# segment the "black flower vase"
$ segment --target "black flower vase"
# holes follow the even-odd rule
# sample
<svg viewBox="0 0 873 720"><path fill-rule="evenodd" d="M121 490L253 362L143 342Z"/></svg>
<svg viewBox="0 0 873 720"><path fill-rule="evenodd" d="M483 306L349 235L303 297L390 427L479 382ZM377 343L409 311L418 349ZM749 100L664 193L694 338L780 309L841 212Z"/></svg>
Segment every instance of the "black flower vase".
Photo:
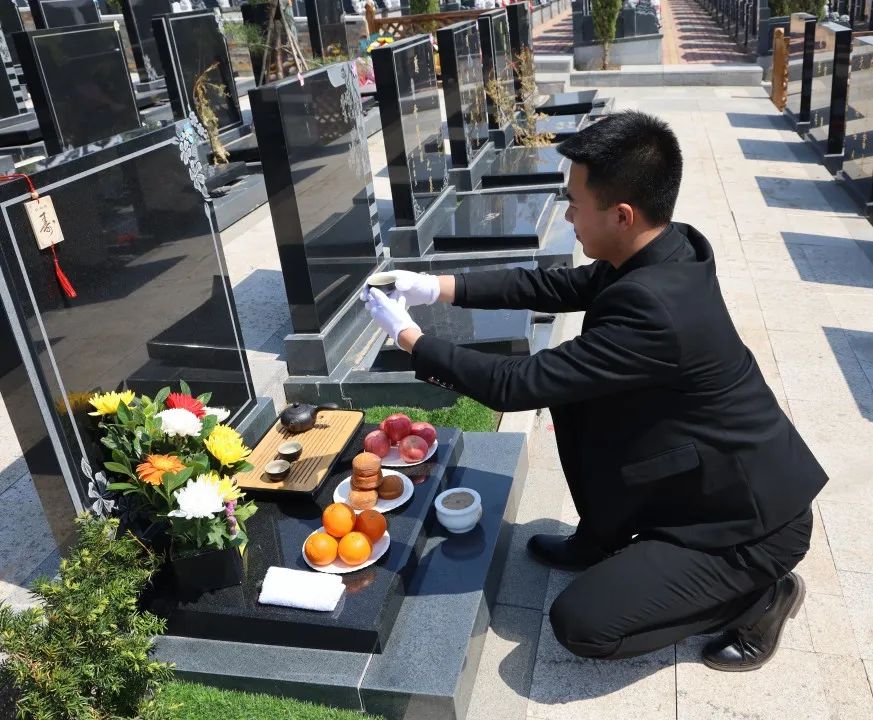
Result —
<svg viewBox="0 0 873 720"><path fill-rule="evenodd" d="M231 547L219 550L210 548L193 553L177 554L174 548L171 548L169 561L178 592L182 595L199 594L242 584L244 575L243 570L243 558L239 547Z"/></svg>

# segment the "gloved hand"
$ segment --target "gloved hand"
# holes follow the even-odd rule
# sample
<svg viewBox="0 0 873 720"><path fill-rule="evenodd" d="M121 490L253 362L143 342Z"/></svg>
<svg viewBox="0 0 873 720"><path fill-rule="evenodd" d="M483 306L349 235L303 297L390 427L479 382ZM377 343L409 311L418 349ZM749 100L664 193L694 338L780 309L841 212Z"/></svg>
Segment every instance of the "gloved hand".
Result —
<svg viewBox="0 0 873 720"><path fill-rule="evenodd" d="M413 321L406 309L405 301L402 297L398 300L391 299L377 288L371 288L369 292L366 307L374 321L390 335L397 345L399 333L406 329L414 328L420 331L420 327Z"/></svg>
<svg viewBox="0 0 873 720"><path fill-rule="evenodd" d="M390 293L389 298L396 300L404 298L407 308L422 305L429 305L434 303L439 299L440 289L438 277L433 275L402 270L396 270L389 273L395 277L395 290ZM368 298L368 287L364 286L359 299L366 302Z"/></svg>

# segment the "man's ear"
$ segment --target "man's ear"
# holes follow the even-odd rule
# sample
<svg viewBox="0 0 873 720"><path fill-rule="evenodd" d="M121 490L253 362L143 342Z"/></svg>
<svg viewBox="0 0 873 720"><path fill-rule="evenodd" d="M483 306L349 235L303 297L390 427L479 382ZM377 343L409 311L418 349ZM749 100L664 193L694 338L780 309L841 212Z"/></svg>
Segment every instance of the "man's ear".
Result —
<svg viewBox="0 0 873 720"><path fill-rule="evenodd" d="M626 229L633 225L635 218L634 209L628 204L624 203L620 203L617 208L619 224Z"/></svg>

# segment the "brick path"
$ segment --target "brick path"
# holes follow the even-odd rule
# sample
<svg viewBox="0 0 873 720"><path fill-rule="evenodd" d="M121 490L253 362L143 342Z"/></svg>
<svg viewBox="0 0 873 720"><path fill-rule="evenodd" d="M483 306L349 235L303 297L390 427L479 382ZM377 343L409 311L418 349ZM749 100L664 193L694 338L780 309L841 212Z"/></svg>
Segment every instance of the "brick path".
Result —
<svg viewBox="0 0 873 720"><path fill-rule="evenodd" d="M567 11L561 15L535 27L533 31L535 52L543 54L573 54L573 38L572 11Z"/></svg>
<svg viewBox="0 0 873 720"><path fill-rule="evenodd" d="M662 28L664 35L662 46L662 64L711 63L733 63L754 62L754 58L746 55L741 47L735 43L694 0L662 0Z"/></svg>

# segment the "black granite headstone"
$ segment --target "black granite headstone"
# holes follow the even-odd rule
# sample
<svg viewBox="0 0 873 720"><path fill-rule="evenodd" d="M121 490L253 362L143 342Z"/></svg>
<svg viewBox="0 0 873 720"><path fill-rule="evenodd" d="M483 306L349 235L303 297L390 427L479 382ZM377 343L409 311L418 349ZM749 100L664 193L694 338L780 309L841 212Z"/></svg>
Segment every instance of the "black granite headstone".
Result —
<svg viewBox="0 0 873 720"><path fill-rule="evenodd" d="M15 39L47 151L54 154L140 127L140 119L119 33L113 22L72 28L41 30L15 34Z"/></svg>
<svg viewBox="0 0 873 720"><path fill-rule="evenodd" d="M100 23L100 17L96 6L93 0L29 0L32 16L37 29L77 26Z"/></svg>
<svg viewBox="0 0 873 720"><path fill-rule="evenodd" d="M478 27L476 21L467 21L450 25L437 31L437 40L440 50L443 90L453 169L467 167L472 164L488 139L488 124Z"/></svg>
<svg viewBox="0 0 873 720"><path fill-rule="evenodd" d="M304 74L302 83L296 77L250 90L251 105L286 290L294 333L319 333L350 296L359 291L367 275L373 272L381 252L380 233L356 73L349 63L338 63Z"/></svg>
<svg viewBox="0 0 873 720"><path fill-rule="evenodd" d="M487 86L492 81L509 96L514 96L514 77L512 67L512 53L509 43L509 29L506 10L502 9L480 14L477 19L482 50L482 61L483 77ZM487 102L489 129L500 129L512 119L504 116L498 109L489 95Z"/></svg>
<svg viewBox="0 0 873 720"><path fill-rule="evenodd" d="M121 5L127 31L139 76L140 82L153 81L163 77L165 73L154 37L152 18L157 15L169 14L172 10L170 0L121 0Z"/></svg>
<svg viewBox="0 0 873 720"><path fill-rule="evenodd" d="M873 37L863 36L854 39L852 58L851 81L849 85L846 132L842 176L848 181L856 196L865 204L868 215L873 204Z"/></svg>
<svg viewBox="0 0 873 720"><path fill-rule="evenodd" d="M349 50L343 17L342 0L305 0L306 14L313 56L327 59L341 55L349 58Z"/></svg>
<svg viewBox="0 0 873 720"><path fill-rule="evenodd" d="M153 20L154 39L159 51L165 72L168 93L176 120L187 118L195 108L193 90L196 79L210 67L214 68L205 76L208 83L206 89L209 103L218 119L219 130L223 131L242 125L242 117L227 44L224 36L223 21L220 10L170 14L157 16Z"/></svg>
<svg viewBox="0 0 873 720"><path fill-rule="evenodd" d="M813 76L811 88L810 121L809 135L818 146L826 159L834 158L835 163L842 154L846 115L846 98L852 37L852 31L843 25L832 23L819 23L816 32L816 48L813 58Z"/></svg>
<svg viewBox="0 0 873 720"><path fill-rule="evenodd" d="M0 119L14 117L26 111L25 94L18 77L10 49L7 45L5 34L0 33L0 59L3 65L3 72L0 72ZM17 51L15 57L17 58Z"/></svg>
<svg viewBox="0 0 873 720"><path fill-rule="evenodd" d="M12 341L0 343L1 391L32 474L40 484L67 489L77 510L87 503L87 478L83 461L98 471L104 458L87 401L92 393L125 389L150 393L184 378L195 393L213 391L212 406L230 409L232 425L245 420L256 402L222 250L205 190L189 122L152 131L139 130L23 168L42 195L51 197L65 240L56 247L57 258L77 293L73 299L63 293L56 278L51 250L39 250L23 204L31 199L24 180L0 184L0 208L7 222L0 224L0 299ZM173 329L186 324L184 343L172 349Z"/></svg>
<svg viewBox="0 0 873 720"><path fill-rule="evenodd" d="M533 52L533 40L530 8L526 2L518 2L506 6L509 29L509 39L512 58L517 99L522 100L521 81L518 71L518 64L517 60L522 50L526 48Z"/></svg>
<svg viewBox="0 0 873 720"><path fill-rule="evenodd" d="M265 43L267 37L270 21L270 10L274 7L269 3L250 4L245 2L240 8L244 24L257 28ZM260 84L263 64L265 57L265 48L254 45L249 45L249 52L255 84Z"/></svg>
<svg viewBox="0 0 873 720"><path fill-rule="evenodd" d="M25 29L22 22L18 7L13 0L0 0L0 25L8 47L11 54L13 63L18 64L19 62L13 38L13 33L22 31Z"/></svg>
<svg viewBox="0 0 873 720"><path fill-rule="evenodd" d="M371 54L376 80L378 101L396 224L400 226L413 226L446 189L448 174L446 166L438 90L430 36L417 36L377 48Z"/></svg>
<svg viewBox="0 0 873 720"><path fill-rule="evenodd" d="M811 92L813 65L813 54L815 46L816 16L805 13L793 13L791 17L789 32L789 70L786 109L786 113L800 129L805 129L809 122Z"/></svg>

